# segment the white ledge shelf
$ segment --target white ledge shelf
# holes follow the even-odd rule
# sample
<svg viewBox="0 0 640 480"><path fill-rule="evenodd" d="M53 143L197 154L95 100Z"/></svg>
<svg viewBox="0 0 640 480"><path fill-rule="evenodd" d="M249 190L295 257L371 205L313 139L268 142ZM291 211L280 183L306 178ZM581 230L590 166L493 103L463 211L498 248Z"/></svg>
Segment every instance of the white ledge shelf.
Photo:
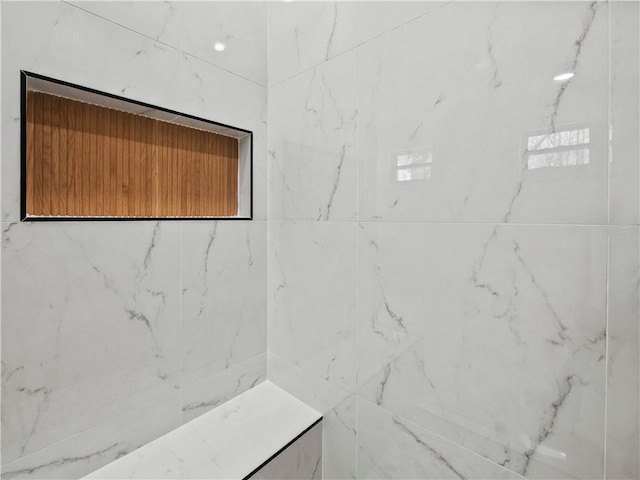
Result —
<svg viewBox="0 0 640 480"><path fill-rule="evenodd" d="M249 477L295 440L321 420L321 414L270 382L266 381L201 416L88 475L84 479L140 479L145 478L168 479L244 479Z"/></svg>

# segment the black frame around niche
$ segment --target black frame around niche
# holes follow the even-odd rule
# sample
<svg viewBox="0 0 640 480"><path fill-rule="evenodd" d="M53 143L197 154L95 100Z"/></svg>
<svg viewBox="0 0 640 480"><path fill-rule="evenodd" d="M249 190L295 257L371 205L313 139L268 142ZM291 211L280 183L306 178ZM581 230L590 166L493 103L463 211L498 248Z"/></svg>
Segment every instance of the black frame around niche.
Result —
<svg viewBox="0 0 640 480"><path fill-rule="evenodd" d="M91 88L23 70L20 70L20 167L20 221L27 222L88 221L173 221L177 220L182 221L186 220L201 221L210 220L221 221L253 220L253 193L254 189L253 178L253 153L254 148L253 131L248 130L151 104L105 92ZM247 134L249 138L249 182L250 192L248 217L83 217L61 216L28 216L26 209L27 165L27 81L29 77L34 78L129 103L160 111L217 126L231 129Z"/></svg>

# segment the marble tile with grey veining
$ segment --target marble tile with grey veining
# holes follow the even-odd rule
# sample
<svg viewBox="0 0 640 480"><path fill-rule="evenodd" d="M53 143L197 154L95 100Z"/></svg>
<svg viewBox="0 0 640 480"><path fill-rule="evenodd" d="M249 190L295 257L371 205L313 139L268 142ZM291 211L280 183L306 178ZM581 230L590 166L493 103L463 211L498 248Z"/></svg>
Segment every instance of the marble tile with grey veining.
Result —
<svg viewBox="0 0 640 480"><path fill-rule="evenodd" d="M399 416L393 414L366 400L358 399L358 478L369 479L452 479L518 479L522 477L444 439Z"/></svg>
<svg viewBox="0 0 640 480"><path fill-rule="evenodd" d="M101 1L91 2L73 1L73 5L146 36L260 84L266 85L267 66L266 37L267 25L266 2L138 2L132 1L110 2ZM214 42L223 42L227 48L223 51L217 51L214 47Z"/></svg>
<svg viewBox="0 0 640 480"><path fill-rule="evenodd" d="M358 105L359 217L365 220L404 221L471 222L574 223L598 224L607 222L608 119L608 5L604 2L453 2L358 47ZM563 82L553 78L568 71L576 75Z"/></svg>
<svg viewBox="0 0 640 480"><path fill-rule="evenodd" d="M424 352L428 341L420 340L401 352L368 380L359 385L358 393L361 397L415 422L442 436L471 450L482 453L486 458L499 459L505 455L505 447L485 434L486 430L480 422L474 422L470 416L456 416L455 412L446 410L440 402L428 400L430 395L437 398L428 370L425 365Z"/></svg>
<svg viewBox="0 0 640 480"><path fill-rule="evenodd" d="M86 11L103 19L114 23L130 30L177 49L181 48L180 13L175 2L146 2L124 1L115 2L103 1L77 1L73 0L66 2L75 7Z"/></svg>
<svg viewBox="0 0 640 480"><path fill-rule="evenodd" d="M352 222L277 222L272 225L270 242L269 293L269 352L349 392L355 391L356 331L356 224Z"/></svg>
<svg viewBox="0 0 640 480"><path fill-rule="evenodd" d="M110 419L96 426L7 464L2 466L2 479L62 479L79 478L92 472L159 437L168 431L178 427L180 423L180 392L175 392L150 404L135 408L121 415Z"/></svg>
<svg viewBox="0 0 640 480"><path fill-rule="evenodd" d="M262 353L266 352L266 277L266 222L239 221L231 222L218 221L214 222L185 222L182 227L182 376L183 386L203 379Z"/></svg>
<svg viewBox="0 0 640 480"><path fill-rule="evenodd" d="M435 10L449 4L453 0L435 1L405 1L401 0L372 2L367 0L358 0L357 5L356 21L354 27L357 44L360 45L374 38L401 27L403 25L415 21L424 16L430 14Z"/></svg>
<svg viewBox="0 0 640 480"><path fill-rule="evenodd" d="M640 131L640 18L638 2L610 2L610 111L611 133L610 198L609 215L610 223L618 225L639 224L639 168L640 146L638 142L638 131Z"/></svg>
<svg viewBox="0 0 640 480"><path fill-rule="evenodd" d="M270 382L264 382L203 415L177 428L154 441L93 473L85 478L217 478L236 479L245 478L279 452L285 445L322 420L320 414ZM304 470L313 471L317 463L321 439L314 439L309 446L319 445L292 457L301 460L308 459L314 461Z"/></svg>
<svg viewBox="0 0 640 480"><path fill-rule="evenodd" d="M541 478L556 475L566 478L590 478L603 475L605 359L606 228L594 227L541 226L443 225L374 222L362 225L360 262L359 393L362 397L480 454L526 477Z"/></svg>
<svg viewBox="0 0 640 480"><path fill-rule="evenodd" d="M268 379L281 388L324 415L347 400L354 392L340 387L334 383L329 381L323 376L304 369L294 363L295 361L284 359L268 351Z"/></svg>
<svg viewBox="0 0 640 480"><path fill-rule="evenodd" d="M170 393L179 387L180 378L179 271L179 224L174 222L73 222L55 223L2 223L2 450L4 463L11 461L94 426L126 411Z"/></svg>
<svg viewBox="0 0 640 480"><path fill-rule="evenodd" d="M347 53L270 89L269 128L270 198L270 218L276 220L354 220L356 216L356 146L357 94L355 78L355 53Z"/></svg>
<svg viewBox="0 0 640 480"><path fill-rule="evenodd" d="M356 408L356 394L350 396L324 414L323 419L323 441L322 445L323 465L323 479L357 479L357 448L356 441L357 437Z"/></svg>
<svg viewBox="0 0 640 480"><path fill-rule="evenodd" d="M267 86L267 1L251 1L243 2L223 1L221 2L179 2L175 7L180 10L181 26L181 48L186 52L261 85ZM213 48L217 42L224 44L225 48L222 52Z"/></svg>
<svg viewBox="0 0 640 480"><path fill-rule="evenodd" d="M288 443L321 419L321 414L314 410L271 382L267 381L247 391L195 420L184 425L181 429L187 431L204 449L209 457L226 472L228 478L244 478L269 459Z"/></svg>
<svg viewBox="0 0 640 480"><path fill-rule="evenodd" d="M269 84L273 85L328 60L356 44L355 22L357 14L357 4L353 2L274 2L269 5L268 17L270 26L269 39Z"/></svg>
<svg viewBox="0 0 640 480"><path fill-rule="evenodd" d="M196 382L182 387L182 423L185 423L205 413L266 380L267 358L265 352L254 357L233 365L228 368Z"/></svg>
<svg viewBox="0 0 640 480"><path fill-rule="evenodd" d="M121 479L224 479L229 477L207 454L200 444L183 429L177 429L163 436L127 455L115 462L111 463L83 478L112 480Z"/></svg>
<svg viewBox="0 0 640 480"><path fill-rule="evenodd" d="M266 116L267 94L266 88L216 68L203 60L181 53L179 66L181 90L173 92L170 102L175 102L175 110L234 127L252 131L257 135L262 128L266 132Z"/></svg>
<svg viewBox="0 0 640 480"><path fill-rule="evenodd" d="M269 4L269 83L273 85L329 60L373 38L440 7L449 2L443 1L413 2L412 1L374 2L361 0L350 2L274 2Z"/></svg>
<svg viewBox="0 0 640 480"><path fill-rule="evenodd" d="M607 401L606 479L634 479L640 477L640 468L638 452L640 451L640 400L639 318L640 272L639 259L640 239L637 227L615 228L610 229L609 250L608 351Z"/></svg>

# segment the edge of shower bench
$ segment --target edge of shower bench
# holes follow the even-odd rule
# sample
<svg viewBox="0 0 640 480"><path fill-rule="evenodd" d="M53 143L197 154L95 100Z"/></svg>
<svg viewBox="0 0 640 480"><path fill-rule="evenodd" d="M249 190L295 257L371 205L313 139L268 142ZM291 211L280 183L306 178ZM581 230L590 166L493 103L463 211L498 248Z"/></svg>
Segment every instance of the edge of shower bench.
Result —
<svg viewBox="0 0 640 480"><path fill-rule="evenodd" d="M155 440L91 473L83 478L89 479L156 478L180 479L184 478L235 479L249 478L320 422L322 415L271 382L266 381Z"/></svg>

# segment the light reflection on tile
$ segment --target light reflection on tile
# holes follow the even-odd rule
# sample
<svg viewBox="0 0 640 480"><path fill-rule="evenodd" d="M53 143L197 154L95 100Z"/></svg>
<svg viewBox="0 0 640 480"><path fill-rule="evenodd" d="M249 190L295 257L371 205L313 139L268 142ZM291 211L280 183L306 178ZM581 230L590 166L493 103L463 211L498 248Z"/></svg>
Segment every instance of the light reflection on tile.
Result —
<svg viewBox="0 0 640 480"><path fill-rule="evenodd" d="M423 148L417 148L406 152L402 152L395 154L395 177L398 182L422 180L427 180L431 178L432 170L433 156L428 147Z"/></svg>
<svg viewBox="0 0 640 480"><path fill-rule="evenodd" d="M583 127L581 128L568 129L560 131L556 130L548 133L529 134L526 139L527 147L525 154L526 163L529 170L550 167L563 167L583 165L588 165L590 162L589 137L590 127Z"/></svg>
<svg viewBox="0 0 640 480"><path fill-rule="evenodd" d="M608 184L608 7L606 3L563 2L454 2L358 47L358 166L359 216L360 220L391 221L561 223L605 224L607 220ZM394 153L413 149L429 144L434 158L432 168L415 171L421 187L407 188L396 179L410 177L410 171L388 176L388 159ZM566 136L584 136L585 128L589 129L588 142L581 148L559 145L550 150L534 151L527 141L546 134L545 143L563 142ZM575 76L563 83L552 80L560 71L575 70Z"/></svg>

